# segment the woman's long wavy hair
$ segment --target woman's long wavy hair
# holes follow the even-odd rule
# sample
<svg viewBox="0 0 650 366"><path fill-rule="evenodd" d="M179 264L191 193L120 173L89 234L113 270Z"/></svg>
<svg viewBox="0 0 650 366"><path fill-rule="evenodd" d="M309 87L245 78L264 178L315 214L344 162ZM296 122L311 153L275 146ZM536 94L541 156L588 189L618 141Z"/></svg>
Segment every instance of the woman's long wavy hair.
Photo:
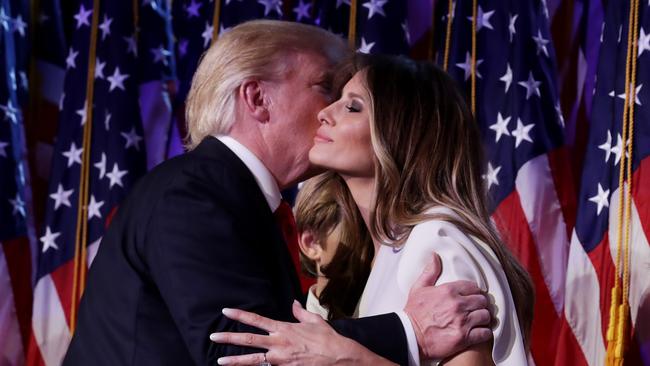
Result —
<svg viewBox="0 0 650 366"><path fill-rule="evenodd" d="M522 331L527 345L533 316L534 290L530 276L502 242L491 222L487 204L487 192L481 174L484 163L479 129L463 97L449 76L432 63L413 61L403 57L358 55L342 66L338 79L348 79L360 70L365 76L365 86L371 98L371 139L376 161L376 187L370 230L375 240L397 246L402 245L415 225L431 219L440 219L453 223L463 231L487 244L495 254L503 267L512 293ZM451 209L459 218L441 214L426 214L427 209L436 206L444 206Z"/></svg>
<svg viewBox="0 0 650 366"><path fill-rule="evenodd" d="M297 229L300 233L310 231L321 245L325 245L328 236L338 227L340 233L338 246L334 255L329 263L321 267L321 273L329 280L319 296L319 302L328 309L330 320L348 317L353 315L364 288L371 269L371 264L374 254L374 248L369 231L349 190L342 178L334 172L327 172L307 180L297 195L295 208ZM304 271L313 276L318 276L314 263L301 253L301 262Z"/></svg>

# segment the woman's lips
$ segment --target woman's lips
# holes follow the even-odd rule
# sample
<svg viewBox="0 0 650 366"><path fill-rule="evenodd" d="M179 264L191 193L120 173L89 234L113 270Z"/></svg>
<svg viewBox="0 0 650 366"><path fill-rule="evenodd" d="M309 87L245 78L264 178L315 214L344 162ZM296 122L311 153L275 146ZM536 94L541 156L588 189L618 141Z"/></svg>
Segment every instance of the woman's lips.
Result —
<svg viewBox="0 0 650 366"><path fill-rule="evenodd" d="M334 141L330 138L322 134L317 133L314 138L314 142L329 143Z"/></svg>

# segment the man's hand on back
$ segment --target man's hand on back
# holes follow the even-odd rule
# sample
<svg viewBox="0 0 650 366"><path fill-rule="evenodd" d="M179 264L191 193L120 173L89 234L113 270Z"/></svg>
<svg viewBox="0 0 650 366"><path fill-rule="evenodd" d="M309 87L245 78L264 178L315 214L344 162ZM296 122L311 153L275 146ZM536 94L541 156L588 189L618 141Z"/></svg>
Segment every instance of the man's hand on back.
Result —
<svg viewBox="0 0 650 366"><path fill-rule="evenodd" d="M487 296L473 281L457 281L438 286L434 286L442 270L442 266L439 256L434 253L431 263L427 265L418 279L411 288L404 310L411 320L416 337L421 357L425 359L442 359L452 355L472 345L488 341L493 337L489 326L491 318L488 308L489 302Z"/></svg>

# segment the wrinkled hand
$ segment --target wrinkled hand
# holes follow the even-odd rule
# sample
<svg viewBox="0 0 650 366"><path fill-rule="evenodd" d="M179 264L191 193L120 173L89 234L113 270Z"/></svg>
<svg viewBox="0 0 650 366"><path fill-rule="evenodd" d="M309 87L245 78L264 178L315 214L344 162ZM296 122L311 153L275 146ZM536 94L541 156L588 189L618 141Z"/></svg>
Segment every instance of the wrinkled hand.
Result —
<svg viewBox="0 0 650 366"><path fill-rule="evenodd" d="M477 344L490 340L493 336L489 326L491 319L488 308L489 302L485 294L473 281L457 281L437 286L433 286L440 275L442 268L440 258L435 252L432 261L423 271L421 275L411 288L404 310L409 317L414 329L421 356L426 359L442 359L452 355L472 345Z"/></svg>
<svg viewBox="0 0 650 366"><path fill-rule="evenodd" d="M219 365L258 365L266 360L273 365L315 365L354 364L360 348L369 352L356 342L340 335L319 316L303 309L298 302L294 301L293 308L293 314L300 323L290 323L273 320L247 311L232 309L224 309L223 314L230 319L265 330L270 334L266 335L227 332L210 334L210 339L214 342L267 349L269 352L235 356L220 357L218 361Z"/></svg>

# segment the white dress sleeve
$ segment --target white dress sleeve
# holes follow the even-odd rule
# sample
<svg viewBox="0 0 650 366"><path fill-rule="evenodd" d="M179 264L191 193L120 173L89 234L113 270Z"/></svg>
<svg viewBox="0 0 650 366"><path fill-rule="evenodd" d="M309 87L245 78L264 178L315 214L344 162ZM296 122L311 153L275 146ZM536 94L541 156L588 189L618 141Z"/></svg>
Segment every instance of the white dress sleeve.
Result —
<svg viewBox="0 0 650 366"><path fill-rule="evenodd" d="M437 220L432 220L415 226L404 246L397 272L397 284L406 294L429 262L434 251L442 259L442 272L436 284L442 284L459 280L467 280L475 282L482 289L488 292L491 306L494 340L492 356L496 365L527 365L526 353L511 292L503 269L490 248L486 245L467 236L451 223Z"/></svg>

